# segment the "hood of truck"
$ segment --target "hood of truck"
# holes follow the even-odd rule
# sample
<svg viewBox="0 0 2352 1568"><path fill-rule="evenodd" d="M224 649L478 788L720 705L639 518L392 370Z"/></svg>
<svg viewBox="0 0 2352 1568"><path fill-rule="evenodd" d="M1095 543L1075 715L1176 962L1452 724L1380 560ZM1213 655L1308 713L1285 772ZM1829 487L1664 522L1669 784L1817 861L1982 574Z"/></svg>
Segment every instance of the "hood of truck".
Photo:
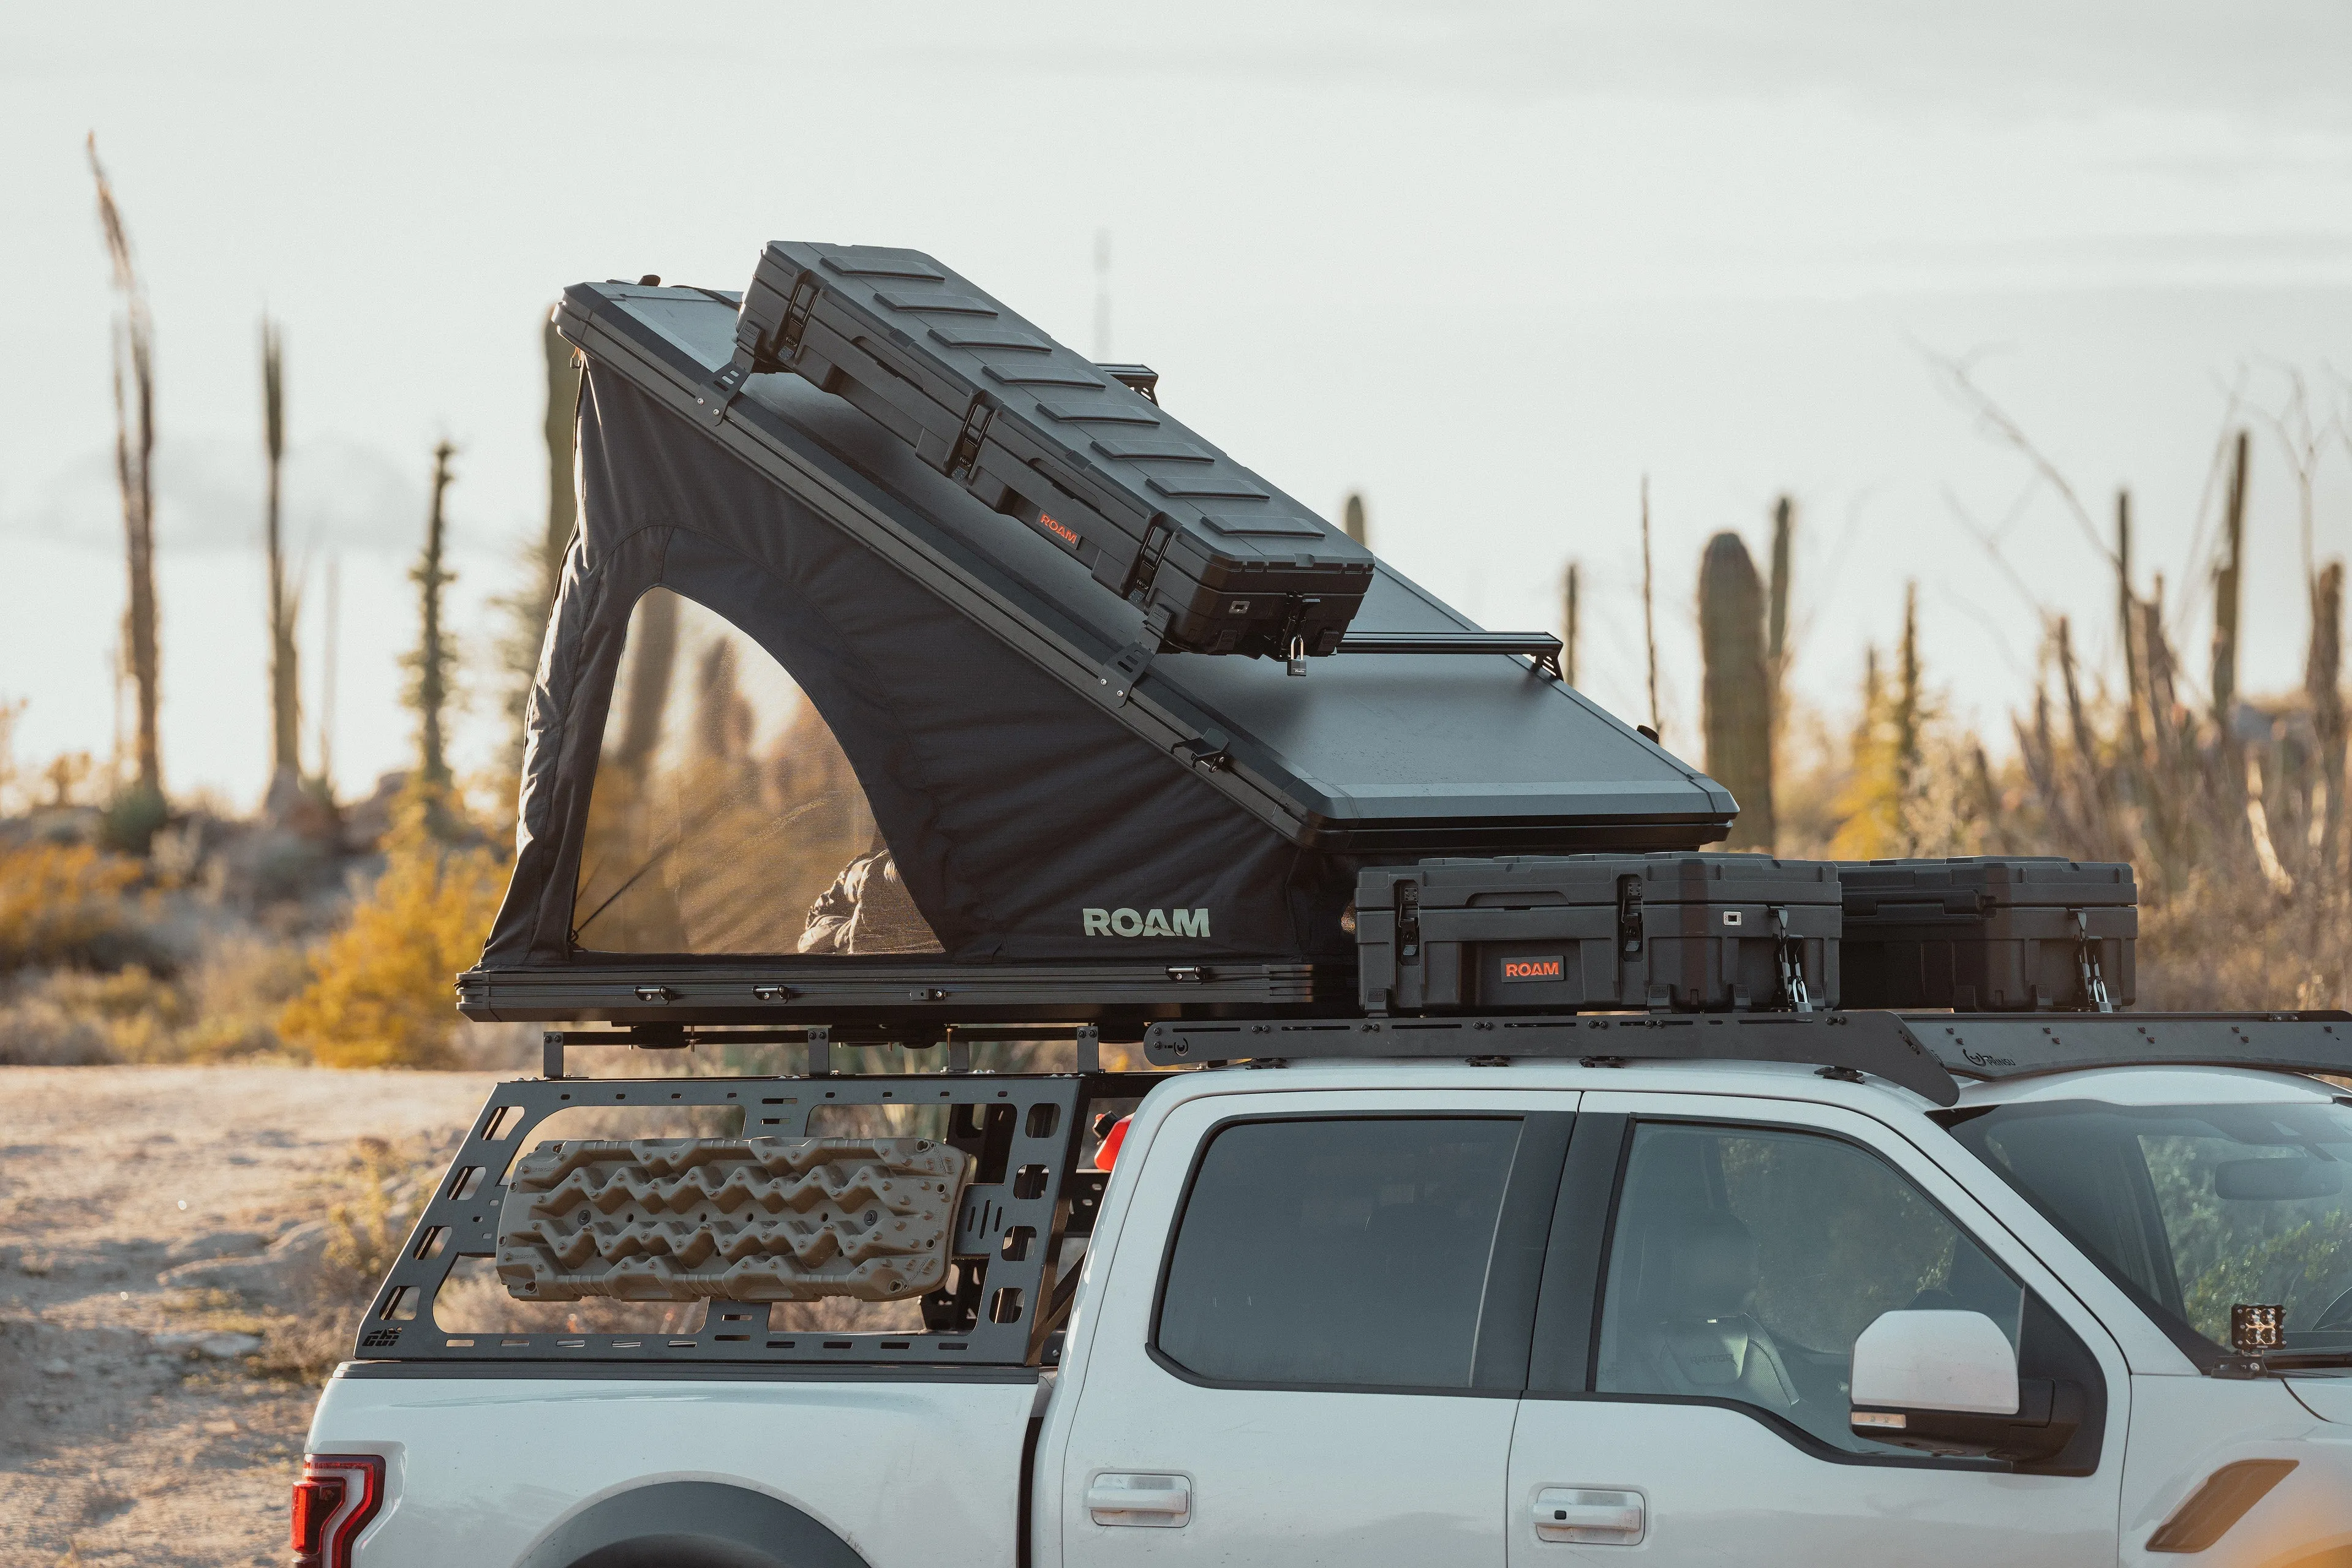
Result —
<svg viewBox="0 0 2352 1568"><path fill-rule="evenodd" d="M2287 1387L2304 1405L2321 1419L2333 1423L2352 1425L2352 1371L2336 1374L2286 1378Z"/></svg>

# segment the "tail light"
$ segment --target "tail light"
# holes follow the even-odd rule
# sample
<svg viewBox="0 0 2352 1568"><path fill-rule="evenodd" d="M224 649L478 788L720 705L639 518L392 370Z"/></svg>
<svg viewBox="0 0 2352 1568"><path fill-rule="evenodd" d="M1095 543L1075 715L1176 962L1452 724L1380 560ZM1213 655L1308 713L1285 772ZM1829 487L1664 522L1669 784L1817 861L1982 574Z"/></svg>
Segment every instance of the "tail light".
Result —
<svg viewBox="0 0 2352 1568"><path fill-rule="evenodd" d="M352 1542L379 1511L384 1491L384 1462L381 1457L370 1455L306 1455L300 1478L293 1485L291 1507L292 1568L351 1568Z"/></svg>

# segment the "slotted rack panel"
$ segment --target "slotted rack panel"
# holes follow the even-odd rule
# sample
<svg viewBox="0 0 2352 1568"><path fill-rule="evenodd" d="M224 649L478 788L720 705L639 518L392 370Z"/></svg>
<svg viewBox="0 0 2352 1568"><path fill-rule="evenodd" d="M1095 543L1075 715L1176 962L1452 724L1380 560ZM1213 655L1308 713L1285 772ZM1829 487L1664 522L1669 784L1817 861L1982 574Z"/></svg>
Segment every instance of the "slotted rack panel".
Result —
<svg viewBox="0 0 2352 1568"><path fill-rule="evenodd" d="M1057 1294L1054 1266L1065 1239L1091 1233L1104 1177L1076 1168L1088 1105L1096 1100L1139 1098L1157 1079L1144 1074L1027 1075L846 1076L792 1079L521 1079L499 1086L485 1105L376 1293L352 1352L359 1361L768 1362L780 1363L1034 1365L1042 1347L1041 1314ZM950 1108L950 1144L971 1157L975 1166L956 1209L948 1288L924 1296L928 1329L912 1332L769 1331L769 1303L714 1300L700 1329L689 1333L448 1332L436 1324L433 1303L460 1258L495 1259L509 1172L547 1118L569 1110L732 1108L742 1111L744 1138L807 1139L813 1112L851 1106ZM1005 1238L1018 1226L1044 1244L1006 1250Z"/></svg>

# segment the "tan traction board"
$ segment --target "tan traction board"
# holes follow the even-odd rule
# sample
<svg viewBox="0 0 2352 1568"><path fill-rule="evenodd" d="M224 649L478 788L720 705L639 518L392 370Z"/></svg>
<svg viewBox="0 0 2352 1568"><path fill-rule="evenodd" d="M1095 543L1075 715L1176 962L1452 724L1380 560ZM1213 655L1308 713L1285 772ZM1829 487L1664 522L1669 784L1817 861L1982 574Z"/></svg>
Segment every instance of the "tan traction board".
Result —
<svg viewBox="0 0 2352 1568"><path fill-rule="evenodd" d="M544 1143L518 1160L499 1218L497 1268L511 1296L527 1300L571 1300L591 1296L645 1300L793 1301L835 1297L896 1301L938 1288L946 1280L957 1208L974 1163L966 1152L928 1139L740 1138L620 1142L581 1140Z"/></svg>

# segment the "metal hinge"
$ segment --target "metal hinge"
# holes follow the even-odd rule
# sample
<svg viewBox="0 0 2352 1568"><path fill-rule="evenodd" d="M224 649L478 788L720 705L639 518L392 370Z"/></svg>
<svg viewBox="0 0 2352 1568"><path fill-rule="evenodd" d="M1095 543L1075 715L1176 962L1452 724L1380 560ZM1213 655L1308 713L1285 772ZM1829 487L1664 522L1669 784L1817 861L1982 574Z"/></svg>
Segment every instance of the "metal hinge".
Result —
<svg viewBox="0 0 2352 1568"><path fill-rule="evenodd" d="M2075 924L2078 978L2082 996L2087 1009L2110 1014L2116 1010L2102 971L2099 957L2099 942L2088 933L2086 910L2075 909L2068 911Z"/></svg>
<svg viewBox="0 0 2352 1568"><path fill-rule="evenodd" d="M1231 765L1230 737L1219 728L1209 726L1201 735L1180 742L1174 749L1181 759L1204 771L1215 772Z"/></svg>
<svg viewBox="0 0 2352 1568"><path fill-rule="evenodd" d="M1153 658L1155 650L1141 641L1128 647L1103 667L1103 674L1097 679L1111 689L1110 694L1114 702L1124 702Z"/></svg>
<svg viewBox="0 0 2352 1568"><path fill-rule="evenodd" d="M1419 962L1421 939L1417 884L1407 882L1396 884L1397 904L1396 938L1399 963Z"/></svg>
<svg viewBox="0 0 2352 1568"><path fill-rule="evenodd" d="M717 371L698 395L701 416L708 423L715 426L722 423L730 408L756 366L751 351L739 347L731 362Z"/></svg>
<svg viewBox="0 0 2352 1568"><path fill-rule="evenodd" d="M1802 942L1790 933L1786 907L1767 906L1773 934L1780 992L1780 1000L1791 1011L1809 1015L1813 1009L1802 966Z"/></svg>

